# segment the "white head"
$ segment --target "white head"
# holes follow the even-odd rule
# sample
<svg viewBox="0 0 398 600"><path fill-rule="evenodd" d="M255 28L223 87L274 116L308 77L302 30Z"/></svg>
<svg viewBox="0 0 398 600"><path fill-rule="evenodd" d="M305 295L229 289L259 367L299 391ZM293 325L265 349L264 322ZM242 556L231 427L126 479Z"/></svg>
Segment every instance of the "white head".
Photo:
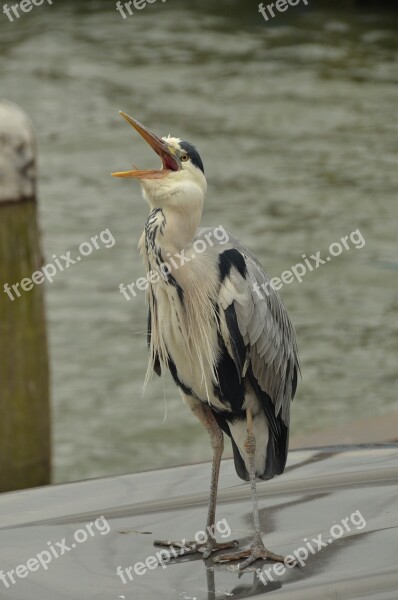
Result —
<svg viewBox="0 0 398 600"><path fill-rule="evenodd" d="M152 209L161 208L164 212L171 228L177 230L185 229L186 239L192 238L200 222L207 185L202 161L196 149L190 144L174 137L159 138L136 120L124 113L120 114L132 125L149 144L162 160L162 168L158 170L137 170L113 173L113 176L139 179L143 190L143 194Z"/></svg>

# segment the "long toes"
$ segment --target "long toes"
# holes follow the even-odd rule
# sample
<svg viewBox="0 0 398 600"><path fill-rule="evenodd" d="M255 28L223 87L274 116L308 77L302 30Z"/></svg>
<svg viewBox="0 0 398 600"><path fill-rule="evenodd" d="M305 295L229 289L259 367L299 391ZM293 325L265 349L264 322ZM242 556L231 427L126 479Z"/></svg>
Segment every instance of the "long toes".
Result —
<svg viewBox="0 0 398 600"><path fill-rule="evenodd" d="M216 542L214 545L214 551L225 550L223 549L233 548L237 548L239 545L239 541L237 540L232 540L228 542L224 542L220 543Z"/></svg>
<svg viewBox="0 0 398 600"><path fill-rule="evenodd" d="M265 554L265 556L260 556L265 560L272 560L276 562L279 562L284 563L285 559L285 557L284 556L275 554L267 550Z"/></svg>
<svg viewBox="0 0 398 600"><path fill-rule="evenodd" d="M284 563L285 558L281 555L278 555L270 551L265 548L261 548L259 549L253 549L251 553L248 557L243 563L239 564L239 569L243 570L252 564L257 560L271 560Z"/></svg>
<svg viewBox="0 0 398 600"><path fill-rule="evenodd" d="M174 556L177 557L198 553L202 554L203 559L209 558L213 552L230 548L236 548L240 543L236 540L218 543L214 540L203 542L190 541L182 543L181 541L161 540L156 540L152 543L156 546L171 548Z"/></svg>
<svg viewBox="0 0 398 600"><path fill-rule="evenodd" d="M239 544L238 540L233 540L229 542L217 542L213 541L208 543L198 550L203 553L203 558L206 559L210 557L212 553L218 551L230 548L236 548Z"/></svg>
<svg viewBox="0 0 398 600"><path fill-rule="evenodd" d="M166 540L154 540L153 544L156 546L160 546L170 548L170 552L172 553L175 558L188 555L194 554L198 552L199 548L197 543L193 541L186 542Z"/></svg>
<svg viewBox="0 0 398 600"><path fill-rule="evenodd" d="M283 563L285 559L282 555L278 555L268 550L264 547L260 548L253 547L245 549L238 552L223 554L214 558L214 563L220 563L236 561L243 559L247 559L238 565L239 569L243 570L252 564L257 560L271 560Z"/></svg>
<svg viewBox="0 0 398 600"><path fill-rule="evenodd" d="M243 570L250 566L253 562L254 563L258 558L257 554L251 553L244 562L238 564L238 568L239 570Z"/></svg>
<svg viewBox="0 0 398 600"><path fill-rule="evenodd" d="M217 563L221 563L235 561L239 560L243 558L247 558L251 553L251 551L249 550L243 550L238 552L230 553L223 554L214 558L214 562Z"/></svg>
<svg viewBox="0 0 398 600"><path fill-rule="evenodd" d="M183 542L179 541L165 540L154 540L153 545L158 546L172 547L181 548L183 549L188 547L193 549L198 547L198 543L194 541Z"/></svg>

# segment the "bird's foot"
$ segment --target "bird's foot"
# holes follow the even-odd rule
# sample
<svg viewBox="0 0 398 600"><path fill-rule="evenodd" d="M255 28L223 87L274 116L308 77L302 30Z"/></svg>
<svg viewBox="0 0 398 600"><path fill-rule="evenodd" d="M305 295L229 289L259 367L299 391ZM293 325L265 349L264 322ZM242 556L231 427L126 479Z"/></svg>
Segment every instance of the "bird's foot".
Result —
<svg viewBox="0 0 398 600"><path fill-rule="evenodd" d="M238 564L239 570L243 570L249 566L257 560L271 560L284 563L285 558L281 555L276 554L266 548L260 538L254 541L249 548L240 550L232 553L223 554L214 558L214 563L221 563L235 561L245 559L243 562Z"/></svg>
<svg viewBox="0 0 398 600"><path fill-rule="evenodd" d="M214 552L231 548L235 548L240 544L236 539L228 542L217 542L214 538L210 538L205 542L187 541L178 541L174 542L169 540L154 540L154 546L161 546L170 548L171 552L170 553L177 557L183 556L196 553L202 553L203 559L207 559Z"/></svg>

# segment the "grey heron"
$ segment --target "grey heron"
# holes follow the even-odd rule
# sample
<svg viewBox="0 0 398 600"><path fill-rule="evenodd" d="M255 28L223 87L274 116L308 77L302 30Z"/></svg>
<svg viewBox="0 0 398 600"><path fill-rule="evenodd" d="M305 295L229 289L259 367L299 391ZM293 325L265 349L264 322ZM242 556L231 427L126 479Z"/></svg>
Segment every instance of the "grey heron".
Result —
<svg viewBox="0 0 398 600"><path fill-rule="evenodd" d="M295 331L281 298L269 283L270 279L253 254L232 235L228 235L228 243L206 244L206 250L198 254L194 250L200 240L209 241L209 229L199 229L207 186L202 160L194 146L173 136L160 138L130 116L122 112L122 116L146 141L162 160L162 169L117 172L113 176L139 179L150 211L139 245L147 273L151 273L147 290L149 359L147 377L169 370L185 402L208 431L213 452L211 483L206 530L213 532L205 543L190 542L184 545L192 551L201 551L206 559L215 551L234 546L236 542L217 544L214 531L218 481L225 434L231 438L236 471L241 480L250 481L255 539L249 548L217 556L216 562L246 559L239 567L243 569L258 559L285 560L264 546L260 526L256 485L256 479L268 480L284 471L288 449L290 405L296 391L299 369ZM170 258L178 256L191 257L180 266ZM254 288L268 284L268 294L259 295ZM159 544L173 545L169 540ZM168 269L163 268L169 257Z"/></svg>

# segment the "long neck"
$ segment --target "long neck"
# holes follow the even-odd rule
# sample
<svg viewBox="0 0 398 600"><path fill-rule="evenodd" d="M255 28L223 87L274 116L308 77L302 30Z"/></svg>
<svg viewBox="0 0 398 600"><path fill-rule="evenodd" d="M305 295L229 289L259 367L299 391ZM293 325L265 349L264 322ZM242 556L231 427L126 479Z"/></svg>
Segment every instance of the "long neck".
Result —
<svg viewBox="0 0 398 600"><path fill-rule="evenodd" d="M200 223L201 211L197 210L186 211L180 211L174 207L164 207L162 208L154 208L151 212L147 220L145 227L145 235L147 251L154 250L160 251L164 259L168 255L174 255L190 246Z"/></svg>

